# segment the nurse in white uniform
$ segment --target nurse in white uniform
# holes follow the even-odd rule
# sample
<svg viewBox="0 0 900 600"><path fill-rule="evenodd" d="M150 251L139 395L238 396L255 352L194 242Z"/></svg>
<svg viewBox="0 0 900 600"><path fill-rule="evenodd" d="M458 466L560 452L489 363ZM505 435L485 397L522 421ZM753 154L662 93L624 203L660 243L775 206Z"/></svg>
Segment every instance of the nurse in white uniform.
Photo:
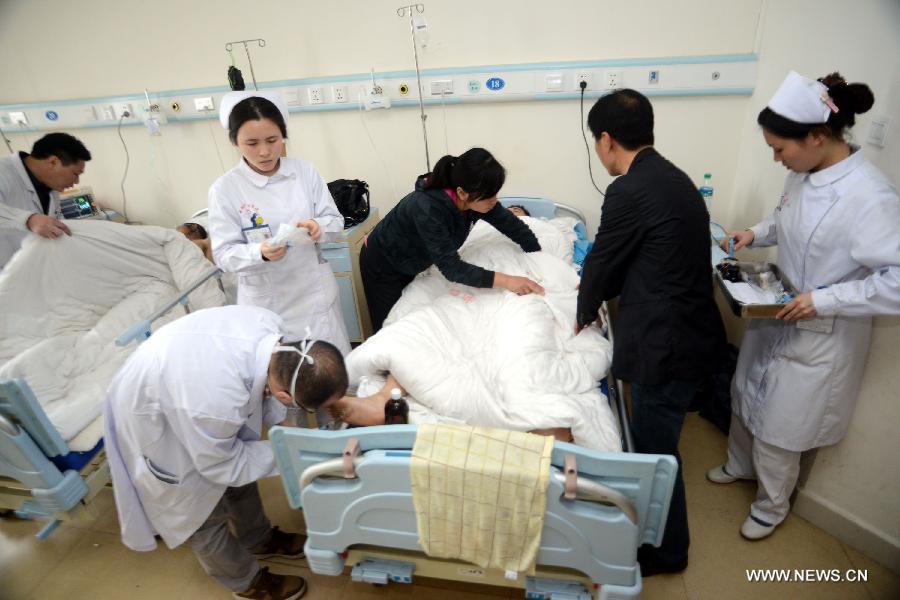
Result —
<svg viewBox="0 0 900 600"><path fill-rule="evenodd" d="M778 205L772 214L749 230L729 233L736 248L779 245L777 265L800 292L773 320L752 320L743 341L732 386L733 413L726 463L707 472L707 478L716 483L729 483L738 479L758 479L758 494L740 531L748 540L766 538L789 513L789 499L796 484L802 451L839 442L847 431L859 389L869 345L872 316L900 314L900 198L889 180L844 138L845 130L854 125L854 115L868 111L875 99L866 84L848 84L837 72L814 82L791 71L758 119L767 143L774 151L774 158L790 170Z"/></svg>
<svg viewBox="0 0 900 600"><path fill-rule="evenodd" d="M307 229L312 240L321 240L324 234L342 232L344 222L322 177L309 161L281 156L287 134L288 111L280 94L272 92L231 92L221 102L220 120L242 155L240 162L215 182L208 191L209 230L214 260L224 271L237 273L238 304L260 306L281 315L287 328L286 337L293 340L301 339L309 326L313 338L325 340L335 345L346 355L351 349L341 314L337 283L329 264L320 257L316 244L310 242L278 246L268 244L282 224L293 224Z"/></svg>
<svg viewBox="0 0 900 600"><path fill-rule="evenodd" d="M273 556L302 558L304 537L273 529L264 513L255 481L278 474L270 442L261 439L264 426L284 421L287 406L296 405L310 412L346 393L347 375L340 352L330 344L315 341L283 346L284 323L275 313L258 307L230 306L196 311L163 327L134 351L109 386L104 413L104 437L124 545L143 552L156 548L156 534L172 549L188 541L206 572L240 598L297 599L307 590L303 578L275 575L259 567L257 558Z"/></svg>

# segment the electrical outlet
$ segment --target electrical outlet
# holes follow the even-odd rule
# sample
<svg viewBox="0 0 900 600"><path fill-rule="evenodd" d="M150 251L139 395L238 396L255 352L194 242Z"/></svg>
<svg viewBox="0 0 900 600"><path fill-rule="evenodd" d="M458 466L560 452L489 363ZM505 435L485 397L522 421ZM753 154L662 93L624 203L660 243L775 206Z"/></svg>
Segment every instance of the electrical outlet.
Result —
<svg viewBox="0 0 900 600"><path fill-rule="evenodd" d="M108 121L114 121L116 118L115 108L111 105L100 105L100 116L101 120Z"/></svg>
<svg viewBox="0 0 900 600"><path fill-rule="evenodd" d="M453 95L453 80L435 80L430 82L431 91L431 95L441 96L444 95Z"/></svg>
<svg viewBox="0 0 900 600"><path fill-rule="evenodd" d="M591 89L592 78L592 74L589 72L580 72L575 74L574 83L574 90L579 91L582 89L580 85L582 81L586 84L585 90Z"/></svg>
<svg viewBox="0 0 900 600"><path fill-rule="evenodd" d="M206 112L214 110L214 103L212 97L201 97L194 99L195 110L199 112Z"/></svg>
<svg viewBox="0 0 900 600"><path fill-rule="evenodd" d="M608 89L613 89L618 88L622 86L623 72L620 70L607 70L604 75L605 87Z"/></svg>
<svg viewBox="0 0 900 600"><path fill-rule="evenodd" d="M346 103L348 100L348 92L346 86L341 85L339 86L333 86L332 90L335 103Z"/></svg>
<svg viewBox="0 0 900 600"><path fill-rule="evenodd" d="M481 83L477 80L470 80L468 83L468 90L470 94L476 94L480 91Z"/></svg>
<svg viewBox="0 0 900 600"><path fill-rule="evenodd" d="M321 86L312 86L307 89L308 97L310 104L322 104L324 100L323 99L323 95Z"/></svg>
<svg viewBox="0 0 900 600"><path fill-rule="evenodd" d="M13 125L24 126L28 126L28 121L27 117L24 112L9 112L9 119Z"/></svg>
<svg viewBox="0 0 900 600"><path fill-rule="evenodd" d="M299 91L295 88L283 90L283 96L285 103L289 106L297 106L301 104L299 93Z"/></svg>
<svg viewBox="0 0 900 600"><path fill-rule="evenodd" d="M134 116L131 104L127 103L118 103L114 105L114 116L116 119L123 118L129 118Z"/></svg>
<svg viewBox="0 0 900 600"><path fill-rule="evenodd" d="M545 87L546 91L551 92L559 92L563 91L564 78L561 73L556 73L552 74L547 74L545 77Z"/></svg>

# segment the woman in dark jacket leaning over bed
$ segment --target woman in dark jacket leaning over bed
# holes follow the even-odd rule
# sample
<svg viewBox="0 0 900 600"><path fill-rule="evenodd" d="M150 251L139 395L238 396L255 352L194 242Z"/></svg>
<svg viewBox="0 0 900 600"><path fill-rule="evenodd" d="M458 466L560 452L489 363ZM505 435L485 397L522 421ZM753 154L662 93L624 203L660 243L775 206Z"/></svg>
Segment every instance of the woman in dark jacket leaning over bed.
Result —
<svg viewBox="0 0 900 600"><path fill-rule="evenodd" d="M545 292L542 287L528 278L490 271L463 261L457 253L477 219L483 219L519 245L528 253L541 249L536 237L528 227L498 202L496 197L505 180L505 170L489 152L481 148L472 148L458 157L446 155L437 162L432 173L420 177L413 192L402 199L371 232L360 254L361 275L374 330L380 330L389 312L414 277L434 264L449 281L482 288L504 288L520 295Z"/></svg>

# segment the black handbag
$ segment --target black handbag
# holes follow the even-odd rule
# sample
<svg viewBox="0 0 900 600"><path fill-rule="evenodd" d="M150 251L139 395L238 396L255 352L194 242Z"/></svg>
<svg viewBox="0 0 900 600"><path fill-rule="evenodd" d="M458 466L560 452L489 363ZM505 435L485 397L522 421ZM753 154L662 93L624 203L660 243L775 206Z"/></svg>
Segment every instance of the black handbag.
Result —
<svg viewBox="0 0 900 600"><path fill-rule="evenodd" d="M365 181L358 180L338 179L327 184L329 190L339 211L344 217L344 227L348 228L363 222L370 214L369 190L368 185Z"/></svg>

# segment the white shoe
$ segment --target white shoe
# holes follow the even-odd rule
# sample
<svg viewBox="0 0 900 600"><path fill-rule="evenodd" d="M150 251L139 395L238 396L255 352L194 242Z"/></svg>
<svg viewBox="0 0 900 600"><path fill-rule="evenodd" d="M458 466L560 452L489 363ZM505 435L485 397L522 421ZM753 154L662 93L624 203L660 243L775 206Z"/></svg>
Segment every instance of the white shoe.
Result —
<svg viewBox="0 0 900 600"><path fill-rule="evenodd" d="M723 464L707 471L706 476L709 481L719 484L727 484L741 479L728 473L725 469L725 465Z"/></svg>
<svg viewBox="0 0 900 600"><path fill-rule="evenodd" d="M759 540L767 537L772 534L777 525L765 525L756 520L752 516L748 516L741 527L740 532L743 537L749 540Z"/></svg>

